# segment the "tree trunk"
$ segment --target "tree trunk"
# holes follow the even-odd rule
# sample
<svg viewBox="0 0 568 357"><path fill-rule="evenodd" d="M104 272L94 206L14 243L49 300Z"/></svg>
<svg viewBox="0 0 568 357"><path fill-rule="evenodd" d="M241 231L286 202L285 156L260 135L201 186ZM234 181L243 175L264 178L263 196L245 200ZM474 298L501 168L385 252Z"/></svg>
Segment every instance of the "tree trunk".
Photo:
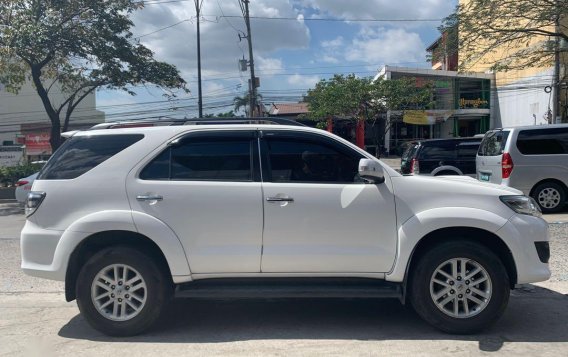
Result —
<svg viewBox="0 0 568 357"><path fill-rule="evenodd" d="M32 65L31 68L32 79L36 88L36 90L43 104L47 114L51 123L50 142L51 147L53 153L60 146L61 142L61 128L59 114L55 111L49 98L48 92L46 90L41 81L41 68L36 65Z"/></svg>

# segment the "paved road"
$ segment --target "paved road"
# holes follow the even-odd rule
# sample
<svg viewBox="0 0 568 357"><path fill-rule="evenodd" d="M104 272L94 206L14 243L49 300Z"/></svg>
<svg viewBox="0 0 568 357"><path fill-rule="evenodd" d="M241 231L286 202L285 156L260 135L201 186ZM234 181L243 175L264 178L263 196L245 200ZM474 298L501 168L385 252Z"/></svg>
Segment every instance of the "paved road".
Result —
<svg viewBox="0 0 568 357"><path fill-rule="evenodd" d="M396 300L290 300L216 301L178 300L171 304L163 319L154 331L143 336L123 339L109 338L91 329L78 313L76 304L64 302L63 284L24 276L19 269L19 242L17 235L23 223L22 215L0 216L0 355L56 356L63 355L200 355L274 356L305 355L437 355L474 355L481 354L558 356L568 354L568 224L551 225L553 257L551 263L554 272L551 281L514 291L506 314L494 327L482 334L471 336L453 336L437 332L420 320L410 308L404 307Z"/></svg>

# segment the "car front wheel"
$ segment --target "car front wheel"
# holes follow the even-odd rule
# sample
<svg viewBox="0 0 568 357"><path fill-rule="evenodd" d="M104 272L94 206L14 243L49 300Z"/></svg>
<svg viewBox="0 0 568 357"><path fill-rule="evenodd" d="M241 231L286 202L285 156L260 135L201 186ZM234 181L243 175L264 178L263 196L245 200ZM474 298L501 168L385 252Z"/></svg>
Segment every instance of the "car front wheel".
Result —
<svg viewBox="0 0 568 357"><path fill-rule="evenodd" d="M124 247L111 247L100 252L91 257L81 270L77 282L77 304L83 316L92 327L105 334L113 336L130 336L138 334L150 328L159 317L167 299L169 290L165 275L151 257L135 249Z"/></svg>
<svg viewBox="0 0 568 357"><path fill-rule="evenodd" d="M558 212L562 210L565 204L566 194L563 188L559 185L553 182L546 182L539 185L534 189L533 193L533 197L537 202L541 209L545 213L553 213Z"/></svg>
<svg viewBox="0 0 568 357"><path fill-rule="evenodd" d="M441 244L433 248L420 257L411 274L409 297L414 308L419 315L430 324L445 332L460 334L474 333L484 329L493 323L503 314L508 302L510 290L509 278L503 265L497 256L487 248L479 244L468 241L455 241Z"/></svg>

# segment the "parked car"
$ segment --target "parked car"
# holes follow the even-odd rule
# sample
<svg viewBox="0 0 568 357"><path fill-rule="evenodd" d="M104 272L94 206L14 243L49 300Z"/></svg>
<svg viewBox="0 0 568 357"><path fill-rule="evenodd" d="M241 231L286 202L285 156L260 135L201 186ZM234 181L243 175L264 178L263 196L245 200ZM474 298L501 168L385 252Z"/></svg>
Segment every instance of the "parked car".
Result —
<svg viewBox="0 0 568 357"><path fill-rule="evenodd" d="M435 139L412 142L401 158L401 173L406 174L418 175L419 174L436 176L447 175L467 175L475 177L476 171L476 155L482 138L454 138L450 139Z"/></svg>
<svg viewBox="0 0 568 357"><path fill-rule="evenodd" d="M36 178L26 204L27 221L21 235L22 270L31 276L64 281L66 301L76 300L82 315L94 328L108 335L121 336L139 334L152 326L172 295L196 298L297 297L396 298L410 302L419 315L435 327L451 333L471 333L486 328L504 313L511 289L520 284L542 281L550 278L548 225L542 218L535 202L514 188L482 183L468 177L403 176L356 146L326 131L299 126L267 124L256 117L250 124L231 124L227 118L219 125L186 125L92 130L73 134L56 152Z"/></svg>
<svg viewBox="0 0 568 357"><path fill-rule="evenodd" d="M486 133L477 155L477 176L479 180L516 188L535 199L544 213L561 211L565 206L568 193L568 125L547 125L545 126L536 126L496 129Z"/></svg>
<svg viewBox="0 0 568 357"><path fill-rule="evenodd" d="M32 187L34 181L39 173L35 173L27 177L22 178L17 181L15 185L16 186L15 193L15 198L17 202L23 205L26 202L27 196Z"/></svg>

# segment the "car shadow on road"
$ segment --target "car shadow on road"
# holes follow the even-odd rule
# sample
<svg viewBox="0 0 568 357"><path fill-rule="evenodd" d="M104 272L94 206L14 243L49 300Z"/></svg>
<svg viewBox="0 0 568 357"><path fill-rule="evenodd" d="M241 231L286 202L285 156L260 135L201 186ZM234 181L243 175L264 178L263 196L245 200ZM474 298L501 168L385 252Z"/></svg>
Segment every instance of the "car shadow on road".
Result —
<svg viewBox="0 0 568 357"><path fill-rule="evenodd" d="M289 340L359 340L363 341L386 340L446 340L477 341L481 351L498 351L507 342L568 342L568 330L565 325L568 320L568 296L544 288L529 286L529 288L513 291L510 302L505 314L498 323L483 333L475 335L451 335L439 332L422 321L410 307L403 306L396 300L289 299L277 300L254 300L214 301L179 299L169 305L161 321L152 331L140 336L125 338L114 338L103 335L89 327L80 315L74 316L58 333L64 338L111 342L192 343L215 343L239 341L284 339Z"/></svg>

